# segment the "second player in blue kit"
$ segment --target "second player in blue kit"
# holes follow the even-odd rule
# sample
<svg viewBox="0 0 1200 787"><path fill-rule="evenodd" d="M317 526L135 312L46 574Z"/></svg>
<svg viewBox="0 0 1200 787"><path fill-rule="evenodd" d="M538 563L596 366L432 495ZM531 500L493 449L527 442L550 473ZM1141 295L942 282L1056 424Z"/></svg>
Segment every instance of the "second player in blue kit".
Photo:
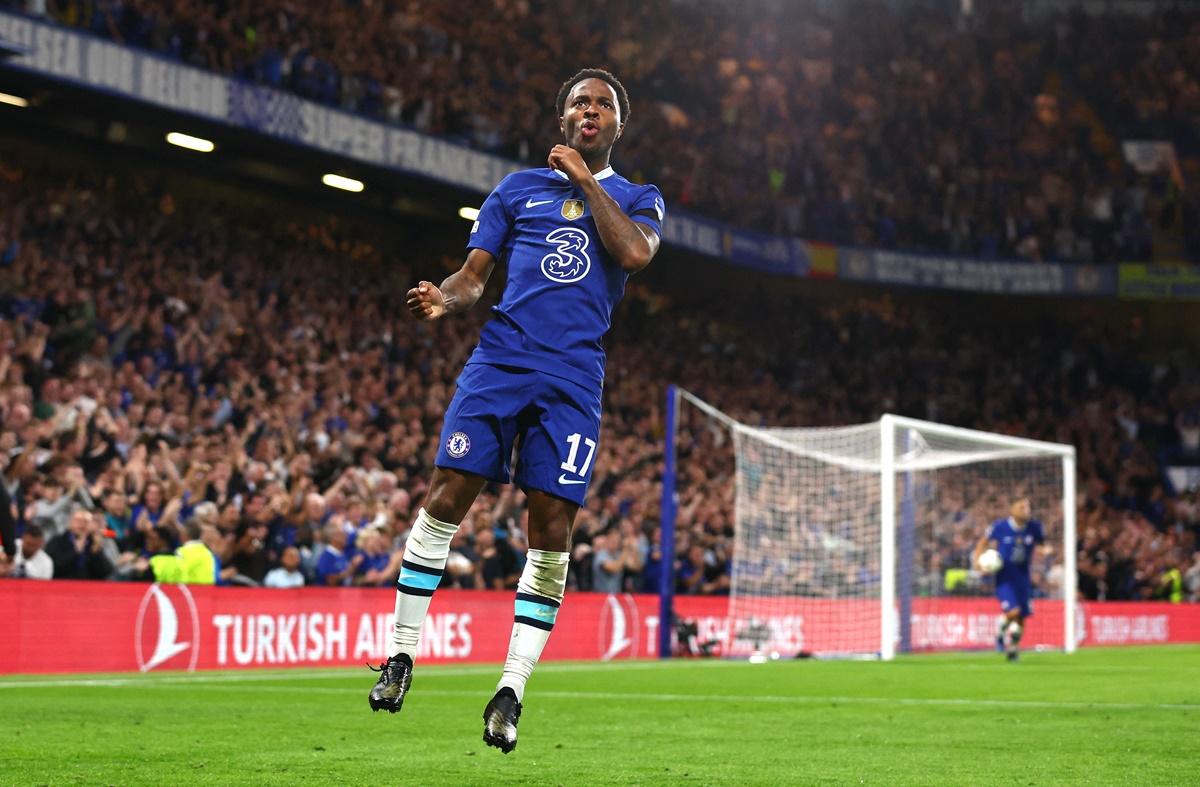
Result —
<svg viewBox="0 0 1200 787"><path fill-rule="evenodd" d="M634 184L613 171L608 160L630 114L627 91L611 73L585 68L562 85L555 103L564 143L551 148L546 167L510 173L486 199L470 232L466 263L439 285L424 280L408 292L408 309L421 320L435 320L473 307L497 263L506 266L505 290L461 375L445 417L430 490L407 538L397 589L393 636L368 702L373 710L399 711L410 687L421 627L445 568L451 539L486 482L516 482L527 495L529 551L517 588L508 654L496 692L483 711L484 742L507 753L515 748L525 686L553 628L564 594L573 521L586 495L598 455L605 355L602 343L629 276L647 266L658 251L665 206L656 186Z"/></svg>
<svg viewBox="0 0 1200 787"><path fill-rule="evenodd" d="M1031 505L1028 498L1022 497L1012 503L1009 517L995 521L976 546L974 560L976 564L985 549L996 549L1002 560L1002 566L994 576L996 596L1000 603L1004 618L1001 622L997 640L998 647L1004 650L1009 660L1013 661L1017 659L1020 640L1023 634L1025 620L1032 615L1032 583L1029 569L1036 549L1044 543L1044 529L1041 522L1031 519Z"/></svg>

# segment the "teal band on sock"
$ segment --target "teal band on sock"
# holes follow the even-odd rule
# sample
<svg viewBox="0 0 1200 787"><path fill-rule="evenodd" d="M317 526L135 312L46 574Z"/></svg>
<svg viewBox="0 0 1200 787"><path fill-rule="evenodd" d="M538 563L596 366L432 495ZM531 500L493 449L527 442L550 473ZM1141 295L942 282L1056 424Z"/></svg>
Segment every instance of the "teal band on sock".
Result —
<svg viewBox="0 0 1200 787"><path fill-rule="evenodd" d="M523 617L553 625L557 616L558 608L552 605L517 599L515 603L514 613L516 617Z"/></svg>
<svg viewBox="0 0 1200 787"><path fill-rule="evenodd" d="M433 590L437 588L441 580L441 573L433 574L414 571L407 568L403 568L398 579L398 584L403 586L426 590Z"/></svg>

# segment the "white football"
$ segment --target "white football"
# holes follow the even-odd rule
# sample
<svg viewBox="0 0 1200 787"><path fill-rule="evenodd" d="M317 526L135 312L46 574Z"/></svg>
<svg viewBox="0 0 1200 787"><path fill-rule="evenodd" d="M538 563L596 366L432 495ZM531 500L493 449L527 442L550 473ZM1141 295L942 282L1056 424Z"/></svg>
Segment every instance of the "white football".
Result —
<svg viewBox="0 0 1200 787"><path fill-rule="evenodd" d="M989 549L981 554L977 562L979 570L986 574L993 574L999 571L1003 565L1003 560L999 554L995 549Z"/></svg>

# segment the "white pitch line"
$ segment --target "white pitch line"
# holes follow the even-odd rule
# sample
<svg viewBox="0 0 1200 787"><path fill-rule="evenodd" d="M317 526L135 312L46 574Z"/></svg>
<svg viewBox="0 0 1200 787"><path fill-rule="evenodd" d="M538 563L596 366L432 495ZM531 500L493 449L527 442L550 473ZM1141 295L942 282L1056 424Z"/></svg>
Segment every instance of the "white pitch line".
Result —
<svg viewBox="0 0 1200 787"><path fill-rule="evenodd" d="M862 696L687 694L623 692L587 692L546 690L536 692L536 698L605 701L705 702L800 705L835 704L1005 708L1014 709L1141 710L1200 710L1200 704L1176 703L1131 703L945 698L880 697ZM155 680L112 682L76 682L67 685L157 688L175 688L188 684L191 689L224 690L218 683L226 681L164 678ZM417 697L468 697L485 698L486 691L432 689L419 691ZM358 688L305 687L304 693L343 695L360 695L363 690ZM238 691L260 693L295 693L295 687L265 686L243 686ZM0 687L15 688L26 684L0 684Z"/></svg>
<svg viewBox="0 0 1200 787"><path fill-rule="evenodd" d="M365 673L365 670L333 668L318 671L302 670L285 670L277 672L258 673L250 671L234 674L216 674L198 673L171 675L134 673L127 677L93 678L62 678L0 681L0 690L28 687L67 687L144 686L160 684L247 683L304 680L339 680ZM552 663L538 666L538 673L618 672L660 669L664 665L655 661L623 661L592 664ZM501 664L457 667L433 665L419 672L422 681L434 678L499 674ZM739 666L742 662L714 660L675 661L671 665L672 669L682 666L693 667L716 667Z"/></svg>
<svg viewBox="0 0 1200 787"><path fill-rule="evenodd" d="M535 695L566 699L650 700L668 702L702 701L764 703L843 704L885 704L949 706L968 706L1061 709L1145 709L1200 710L1200 704L1128 703L1105 703L977 699L963 698L900 698L859 696L767 695L704 695L628 692L622 693L554 691L538 691ZM475 696L477 692L432 690L428 694L466 695Z"/></svg>
<svg viewBox="0 0 1200 787"><path fill-rule="evenodd" d="M1085 675L1089 673L1119 673L1126 674L1136 672L1147 672L1162 673L1163 667L1159 666L1139 666L1077 665L1060 662L1053 664L1031 664L1023 665L1023 671L1036 670L1043 673L1051 672L1064 674L1069 673L1074 676ZM994 671L995 665L983 664L961 664L953 666L956 671ZM1173 674L1196 672L1200 672L1200 663L1195 666L1172 664L1170 668ZM988 655L994 655L993 651Z"/></svg>

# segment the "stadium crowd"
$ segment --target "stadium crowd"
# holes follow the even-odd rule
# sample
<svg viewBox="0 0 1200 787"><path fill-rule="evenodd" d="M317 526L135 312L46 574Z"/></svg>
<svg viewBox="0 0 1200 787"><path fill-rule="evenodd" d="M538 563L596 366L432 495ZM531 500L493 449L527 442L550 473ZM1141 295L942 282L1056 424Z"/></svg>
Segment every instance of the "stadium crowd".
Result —
<svg viewBox="0 0 1200 787"><path fill-rule="evenodd" d="M220 205L177 180L139 169L116 175L0 154L0 528L7 556L0 564L4 574L144 580L155 576L154 556L201 544L219 559L219 582L272 585L390 585L436 452L442 413L487 311L481 307L460 318L421 324L401 313L402 294L417 278L437 278L459 263L431 252L462 240L432 237L429 227L351 228L339 219L250 205ZM658 526L665 384L675 381L748 424L797 426L864 422L889 411L961 425L1075 443L1079 447L1081 587L1090 598L1200 596L1200 510L1195 493L1168 487L1157 458L1200 453L1200 383L1194 351L1149 342L1136 323L989 320L971 306L899 304L887 297L809 301L780 290L678 281L653 271L631 283L610 335L604 423L591 496L578 517L570 582L578 590L654 589L664 564ZM698 412L687 408L680 447L680 530L674 559L680 593L727 593L733 546L733 459L727 434ZM447 585L513 589L523 561L523 493L493 486L478 499L452 544ZM961 564L955 538L944 545L945 560Z"/></svg>
<svg viewBox="0 0 1200 787"><path fill-rule="evenodd" d="M661 185L668 202L737 224L829 242L979 256L1070 261L1200 260L1200 85L1194 65L1200 61L1200 13L1183 5L1135 15L1063 13L1026 19L1017 3L979 1L973 15L881 0L828 4L686 2L486 0L458 3L327 0L307 3L175 0L0 0L0 6L18 7L192 64L535 164L558 139L550 110L567 62L609 66L624 79L634 98L629 128L617 153L617 164L627 175ZM1173 142L1177 156L1140 171L1127 164L1121 149L1126 139Z"/></svg>

